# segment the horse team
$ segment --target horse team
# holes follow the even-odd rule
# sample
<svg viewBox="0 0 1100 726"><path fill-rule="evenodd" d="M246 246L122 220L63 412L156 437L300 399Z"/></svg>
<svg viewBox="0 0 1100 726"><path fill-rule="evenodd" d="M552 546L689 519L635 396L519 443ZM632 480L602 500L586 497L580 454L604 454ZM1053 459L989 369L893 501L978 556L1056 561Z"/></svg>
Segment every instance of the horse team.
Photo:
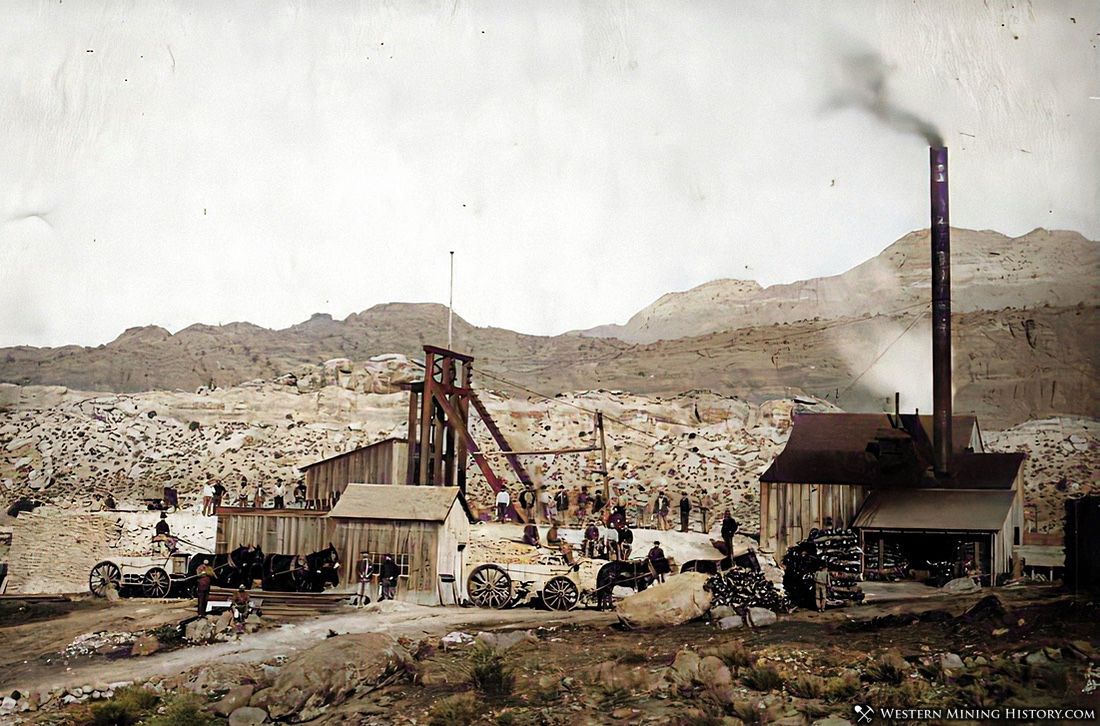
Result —
<svg viewBox="0 0 1100 726"><path fill-rule="evenodd" d="M260 547L243 545L228 553L208 555L204 554L194 555L189 562L187 582L194 583L196 572L204 560L208 560L215 572L214 582L216 586L234 589L242 585L251 588L257 581L262 582L262 590L290 592L322 592L327 586L336 586L339 582L340 559L336 548L330 543L327 548L307 555L264 554Z"/></svg>

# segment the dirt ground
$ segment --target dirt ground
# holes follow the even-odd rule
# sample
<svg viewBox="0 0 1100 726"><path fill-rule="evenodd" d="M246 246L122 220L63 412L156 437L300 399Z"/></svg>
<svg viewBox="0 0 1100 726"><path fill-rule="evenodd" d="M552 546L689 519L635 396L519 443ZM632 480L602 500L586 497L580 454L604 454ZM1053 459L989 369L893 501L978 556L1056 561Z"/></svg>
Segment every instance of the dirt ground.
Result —
<svg viewBox="0 0 1100 726"><path fill-rule="evenodd" d="M512 694L476 700L476 717L487 723L571 724L592 723L723 723L722 717L761 722L805 723L830 714L850 718L853 699L797 698L791 693L798 678L809 675L831 682L847 676L861 679L859 697L880 704L891 698L920 698L926 703L958 704L996 697L980 690L981 682L1004 683L1010 697L1066 706L1100 706L1100 690L1085 694L1087 659L1075 661L1069 642L1094 653L1100 648L1100 605L1071 598L1051 587L986 590L975 594L913 597L818 613L800 610L763 629L722 631L704 622L644 631L619 630L614 614L580 610L558 614L527 608L499 611L423 607L389 602L273 628L231 642L183 648L146 657L58 656L76 636L93 631L150 628L189 616L189 603L127 601L73 612L54 620L0 628L0 690L52 688L96 681L126 681L173 675L208 663L253 664L278 662L334 633L382 632L436 645L422 661L419 681L389 686L333 709L325 723L434 723L442 703L469 692L470 648L440 649L439 637L449 632L532 630L538 639L506 651L506 661L517 677ZM643 684L667 675L679 652L689 650L702 655L731 648L748 653L747 661L732 669L734 682L720 704L709 690L688 684L670 689L602 683L591 672L608 660ZM903 683L878 682L874 665L886 653L894 653L917 667ZM754 663L775 666L785 684L762 690L750 686ZM961 675L948 677L928 664L948 652L968 662ZM1055 659L1042 668L1020 665L1025 656L1047 648ZM1000 601L990 609L990 593Z"/></svg>

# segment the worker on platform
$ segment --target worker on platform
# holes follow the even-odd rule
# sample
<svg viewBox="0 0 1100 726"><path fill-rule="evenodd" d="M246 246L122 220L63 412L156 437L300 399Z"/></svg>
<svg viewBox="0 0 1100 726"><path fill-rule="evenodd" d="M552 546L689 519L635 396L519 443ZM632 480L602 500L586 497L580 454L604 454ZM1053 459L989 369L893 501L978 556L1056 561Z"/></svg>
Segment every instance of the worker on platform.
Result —
<svg viewBox="0 0 1100 726"><path fill-rule="evenodd" d="M555 496L555 506L557 516L564 522L568 523L569 519L570 500L569 495L564 486L559 486L558 492Z"/></svg>
<svg viewBox="0 0 1100 726"><path fill-rule="evenodd" d="M277 481L273 489L274 509L284 509L285 505L286 485L281 481Z"/></svg>
<svg viewBox="0 0 1100 726"><path fill-rule="evenodd" d="M828 591L830 584L830 573L825 563L823 561L814 573L813 578L814 583L815 605L818 612L824 612L827 603Z"/></svg>
<svg viewBox="0 0 1100 726"><path fill-rule="evenodd" d="M222 502L227 492L227 490L220 481L213 480L212 485L213 490L212 501L211 514L216 514L216 510L222 505Z"/></svg>
<svg viewBox="0 0 1100 726"><path fill-rule="evenodd" d="M680 531L685 533L689 531L690 527L691 502L686 489L682 494L679 504L680 520Z"/></svg>
<svg viewBox="0 0 1100 726"><path fill-rule="evenodd" d="M579 526L587 517L590 499L587 487L582 487L575 497L575 518Z"/></svg>
<svg viewBox="0 0 1100 726"><path fill-rule="evenodd" d="M548 525L556 519L556 515L553 497L548 488L544 488L539 496L539 501L541 505L543 518Z"/></svg>
<svg viewBox="0 0 1100 726"><path fill-rule="evenodd" d="M394 560L392 554L386 554L381 565L380 572L381 600L393 600L396 594L398 577L400 573L400 568Z"/></svg>
<svg viewBox="0 0 1100 726"><path fill-rule="evenodd" d="M177 539L171 535L166 513L161 512L159 521L155 524L155 533L152 542L158 545L158 548L162 554L170 554L175 551Z"/></svg>
<svg viewBox="0 0 1100 726"><path fill-rule="evenodd" d="M306 508L306 498L307 490L304 482L299 482L295 487L293 494L294 494L294 501L296 506L303 509Z"/></svg>
<svg viewBox="0 0 1100 726"><path fill-rule="evenodd" d="M496 497L496 512L498 522L503 523L506 521L508 509L510 504L510 494L506 486L502 486Z"/></svg>
<svg viewBox="0 0 1100 726"><path fill-rule="evenodd" d="M214 489L213 484L210 478L207 478L202 488L202 516L211 516L213 513L213 505Z"/></svg>
<svg viewBox="0 0 1100 726"><path fill-rule="evenodd" d="M209 559L203 558L199 566L196 570L196 582L197 614L201 617L206 615L210 589L216 573L210 563Z"/></svg>
<svg viewBox="0 0 1100 726"><path fill-rule="evenodd" d="M628 560L632 552L633 540L633 531L626 525L625 521L622 521L615 526L618 532L619 548L619 556L621 560Z"/></svg>
<svg viewBox="0 0 1100 726"><path fill-rule="evenodd" d="M658 493L655 502L655 511L657 519L657 525L659 530L666 531L671 528L669 522L668 517L671 507L671 501L663 487Z"/></svg>
<svg viewBox="0 0 1100 726"><path fill-rule="evenodd" d="M702 521L702 529L703 533L708 533L710 528L709 513L714 506L714 500L709 491L703 490L701 495L699 507Z"/></svg>
<svg viewBox="0 0 1100 726"><path fill-rule="evenodd" d="M616 560L620 559L619 541L619 533L617 529L613 527L605 527L604 534L605 549L609 560Z"/></svg>
<svg viewBox="0 0 1100 726"><path fill-rule="evenodd" d="M525 522L532 523L535 521L534 512L536 501L536 493L529 482L519 494L519 503L524 515Z"/></svg>
<svg viewBox="0 0 1100 726"><path fill-rule="evenodd" d="M360 555L356 570L358 583L357 596L357 607L362 607L371 602L370 593L370 582L373 575L373 568L369 552L364 550Z"/></svg>
<svg viewBox="0 0 1100 726"><path fill-rule="evenodd" d="M584 538L582 551L582 555L591 558L596 556L597 545L600 537L600 529L595 520L590 520L584 532Z"/></svg>

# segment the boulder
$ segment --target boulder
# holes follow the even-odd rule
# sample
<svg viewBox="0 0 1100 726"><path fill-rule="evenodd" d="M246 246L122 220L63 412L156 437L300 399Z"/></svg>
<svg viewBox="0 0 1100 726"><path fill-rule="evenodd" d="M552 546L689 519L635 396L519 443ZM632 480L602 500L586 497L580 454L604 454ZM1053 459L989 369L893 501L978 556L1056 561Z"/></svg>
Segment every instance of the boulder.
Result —
<svg viewBox="0 0 1100 726"><path fill-rule="evenodd" d="M961 594L975 592L982 588L971 578L967 577L962 577L948 581L942 588L944 592L955 594Z"/></svg>
<svg viewBox="0 0 1100 726"><path fill-rule="evenodd" d="M624 598L615 606L620 623L629 628L640 628L678 625L703 616L710 610L712 595L704 588L710 576L700 573L692 572L672 576L665 582Z"/></svg>
<svg viewBox="0 0 1100 726"><path fill-rule="evenodd" d="M138 638L133 644L131 648L131 656L147 656L152 654L159 650L160 644L156 637L151 635L145 635Z"/></svg>
<svg viewBox="0 0 1100 726"><path fill-rule="evenodd" d="M313 719L327 706L341 704L354 692L367 693L397 677L415 672L416 664L413 658L394 638L382 633L360 633L327 638L311 648L296 655L282 667L271 688L264 691L264 701L269 704L268 713L272 719L301 722Z"/></svg>
<svg viewBox="0 0 1100 726"><path fill-rule="evenodd" d="M188 642L197 643L203 643L208 641L214 636L214 627L211 622L207 617L201 617L187 623L184 629L184 637Z"/></svg>
<svg viewBox="0 0 1100 726"><path fill-rule="evenodd" d="M939 662L941 669L946 670L960 670L964 668L964 664L961 658L957 654L951 653L945 653L940 655Z"/></svg>
<svg viewBox="0 0 1100 726"><path fill-rule="evenodd" d="M747 623L752 627L765 627L774 624L778 621L777 615L772 611L765 608L755 607L749 607L747 614Z"/></svg>
<svg viewBox="0 0 1100 726"><path fill-rule="evenodd" d="M244 706L237 709L229 715L229 726L259 726L267 721L268 715L264 710L248 706Z"/></svg>
<svg viewBox="0 0 1100 726"><path fill-rule="evenodd" d="M214 626L214 633L223 633L227 631L232 624L233 614L229 609L220 614L215 621Z"/></svg>
<svg viewBox="0 0 1100 726"><path fill-rule="evenodd" d="M725 630L741 628L745 626L743 618L739 615L730 616L721 618L717 623L719 628Z"/></svg>
<svg viewBox="0 0 1100 726"><path fill-rule="evenodd" d="M254 692L254 687L251 685L244 685L232 689L225 694L222 698L211 706L211 710L216 714L223 717L227 717L235 711L249 704Z"/></svg>
<svg viewBox="0 0 1100 726"><path fill-rule="evenodd" d="M714 621L719 621L725 618L738 616L738 612L731 607L726 605L719 605L712 608L710 612L711 619Z"/></svg>
<svg viewBox="0 0 1100 726"><path fill-rule="evenodd" d="M495 650L504 651L509 649L521 643L537 643L538 639L529 631L515 631L500 633L479 632L475 638L475 641Z"/></svg>
<svg viewBox="0 0 1100 726"><path fill-rule="evenodd" d="M696 681L703 687L716 692L721 692L732 687L732 674L729 668L718 658L714 656L706 656L700 661L697 671Z"/></svg>

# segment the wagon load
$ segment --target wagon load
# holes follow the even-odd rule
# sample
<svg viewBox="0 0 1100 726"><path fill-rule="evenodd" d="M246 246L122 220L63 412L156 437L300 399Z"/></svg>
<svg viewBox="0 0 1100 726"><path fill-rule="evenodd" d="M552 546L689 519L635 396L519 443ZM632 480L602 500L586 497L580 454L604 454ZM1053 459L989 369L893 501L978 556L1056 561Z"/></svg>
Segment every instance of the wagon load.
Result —
<svg viewBox="0 0 1100 726"><path fill-rule="evenodd" d="M706 584L706 588L712 595L712 606L728 606L736 609L752 607L764 608L779 613L791 612L792 605L785 592L768 580L761 571L745 568L735 567L723 573L711 577Z"/></svg>
<svg viewBox="0 0 1100 726"><path fill-rule="evenodd" d="M863 580L862 555L857 536L850 530L821 530L814 528L807 539L788 549L783 558L784 573L784 587L794 603L806 607L814 607L814 573L824 564L830 575L830 585L827 599L828 604L840 606L850 603L862 602L864 595L859 583Z"/></svg>

